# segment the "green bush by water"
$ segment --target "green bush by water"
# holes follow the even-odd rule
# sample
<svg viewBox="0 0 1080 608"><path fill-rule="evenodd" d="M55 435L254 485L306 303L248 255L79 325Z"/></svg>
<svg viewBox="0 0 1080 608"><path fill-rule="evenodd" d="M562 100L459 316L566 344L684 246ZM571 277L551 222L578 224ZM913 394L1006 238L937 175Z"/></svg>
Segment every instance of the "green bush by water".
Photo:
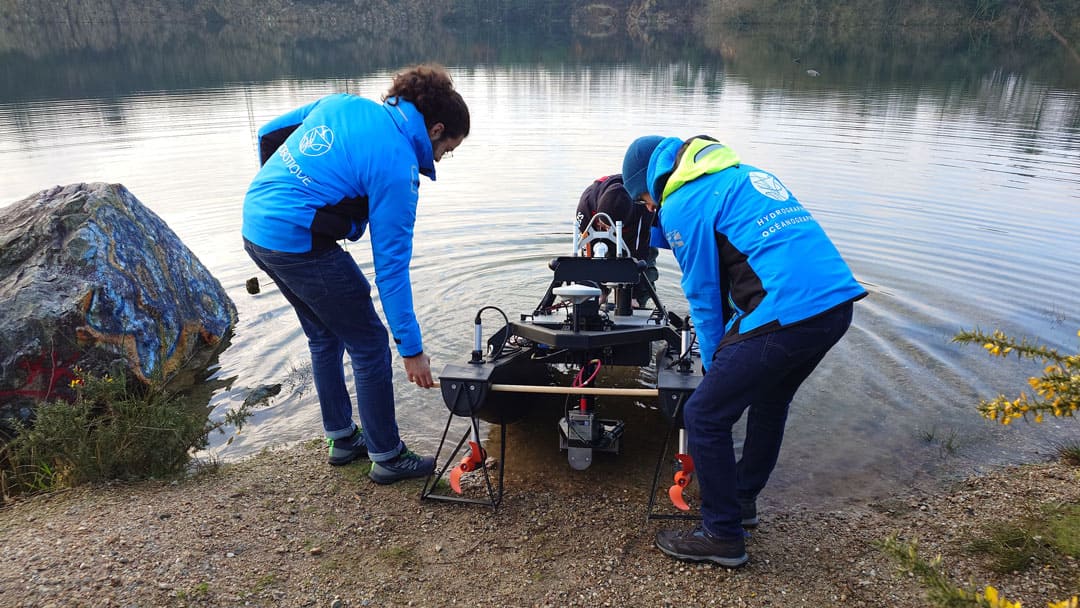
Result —
<svg viewBox="0 0 1080 608"><path fill-rule="evenodd" d="M123 377L107 376L96 378L77 370L71 385L76 395L73 401L54 401L38 404L32 424L23 424L11 441L0 447L0 491L5 500L20 494L49 491L107 480L130 480L173 476L185 472L194 452L207 446L209 433L229 423L239 428L257 403L247 403L238 411L230 411L220 423L210 423L205 408L188 406L159 386L130 388Z"/></svg>
<svg viewBox="0 0 1080 608"><path fill-rule="evenodd" d="M181 406L164 391L152 388L137 391L128 389L124 378L105 377L95 378L78 372L72 384L77 396L73 402L55 401L39 404L33 423L20 428L18 434L0 451L0 472L5 496L38 491L49 491L97 481L167 476L183 470L189 461L191 451L207 445L207 425L205 412L197 413Z"/></svg>

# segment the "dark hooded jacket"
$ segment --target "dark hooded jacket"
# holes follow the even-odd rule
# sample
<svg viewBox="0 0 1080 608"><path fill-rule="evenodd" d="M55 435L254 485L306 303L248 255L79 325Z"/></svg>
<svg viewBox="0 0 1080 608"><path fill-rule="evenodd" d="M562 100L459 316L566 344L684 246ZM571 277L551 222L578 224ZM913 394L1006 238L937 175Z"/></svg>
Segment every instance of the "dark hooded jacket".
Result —
<svg viewBox="0 0 1080 608"><path fill-rule="evenodd" d="M623 221L623 238L633 257L638 260L645 260L649 257L650 231L655 213L649 212L644 205L634 204L624 187L622 177L619 173L599 178L593 182L582 192L577 209L577 228L579 232L584 232L587 225L597 213L605 213L614 221ZM609 255L615 256L614 244L608 243Z"/></svg>

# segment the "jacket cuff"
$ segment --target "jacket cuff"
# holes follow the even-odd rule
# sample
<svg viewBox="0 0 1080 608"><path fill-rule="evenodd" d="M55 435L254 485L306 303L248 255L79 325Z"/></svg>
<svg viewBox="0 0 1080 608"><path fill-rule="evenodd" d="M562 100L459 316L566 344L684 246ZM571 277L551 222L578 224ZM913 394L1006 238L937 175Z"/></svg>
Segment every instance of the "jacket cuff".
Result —
<svg viewBox="0 0 1080 608"><path fill-rule="evenodd" d="M397 350L400 356L404 358L416 356L423 353L423 346L419 341L406 343L395 341Z"/></svg>

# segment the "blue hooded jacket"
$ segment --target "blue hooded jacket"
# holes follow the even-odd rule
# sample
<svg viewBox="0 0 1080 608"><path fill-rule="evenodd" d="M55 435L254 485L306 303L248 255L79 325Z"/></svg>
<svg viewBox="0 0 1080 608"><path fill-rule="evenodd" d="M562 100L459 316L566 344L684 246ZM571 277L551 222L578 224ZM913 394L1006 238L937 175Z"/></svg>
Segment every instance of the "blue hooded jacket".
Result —
<svg viewBox="0 0 1080 608"><path fill-rule="evenodd" d="M706 368L716 350L723 345L795 324L867 295L819 224L774 175L742 163L732 150L709 138L665 138L650 156L646 179L650 194L660 206L658 218L661 229L682 270L682 287L688 301Z"/></svg>
<svg viewBox="0 0 1080 608"><path fill-rule="evenodd" d="M347 94L334 94L280 116L259 129L260 159L264 164L250 186L244 201L242 233L247 240L269 249L297 254L328 248L341 239L358 240L370 226L375 279L385 315L401 356L412 356L424 351L420 329L414 312L409 271L420 174L435 180L433 151L423 117L411 102L392 98L382 103Z"/></svg>

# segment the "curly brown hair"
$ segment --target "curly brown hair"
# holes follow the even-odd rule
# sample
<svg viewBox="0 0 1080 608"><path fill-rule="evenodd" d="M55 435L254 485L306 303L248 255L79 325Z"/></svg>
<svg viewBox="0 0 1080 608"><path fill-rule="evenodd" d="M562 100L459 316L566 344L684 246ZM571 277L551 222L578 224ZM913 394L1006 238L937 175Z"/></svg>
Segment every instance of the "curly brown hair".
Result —
<svg viewBox="0 0 1080 608"><path fill-rule="evenodd" d="M453 138L467 136L470 129L470 118L468 108L460 94L454 88L454 84L448 72L440 65L428 63L411 66L395 74L390 88L383 97L383 101L389 101L392 105L398 99L403 99L413 103L424 117L425 126L429 129L438 122L444 124L444 136Z"/></svg>

